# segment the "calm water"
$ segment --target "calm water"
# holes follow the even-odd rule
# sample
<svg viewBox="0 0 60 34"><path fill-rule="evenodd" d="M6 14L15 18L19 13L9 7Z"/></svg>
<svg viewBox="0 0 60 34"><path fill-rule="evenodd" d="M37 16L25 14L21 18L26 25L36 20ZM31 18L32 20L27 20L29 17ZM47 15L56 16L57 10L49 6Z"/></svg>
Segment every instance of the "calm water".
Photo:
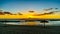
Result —
<svg viewBox="0 0 60 34"><path fill-rule="evenodd" d="M40 25L44 25L44 24L39 22L39 21L32 21L32 22L0 22L0 34L60 34L60 21L49 21L49 23L45 23L45 27ZM36 26L34 26L32 25L32 26L26 25L27 23L30 24L31 23L33 24L33 23L36 23L34 25L36 25ZM37 26L38 25L38 26Z"/></svg>
<svg viewBox="0 0 60 34"><path fill-rule="evenodd" d="M0 24L4 24L15 25L30 25L32 22L32 25L44 25L44 23L40 23L40 21L35 21L29 22L25 22L21 21L23 22L0 22ZM60 26L60 21L49 21L49 23L45 23L46 26Z"/></svg>

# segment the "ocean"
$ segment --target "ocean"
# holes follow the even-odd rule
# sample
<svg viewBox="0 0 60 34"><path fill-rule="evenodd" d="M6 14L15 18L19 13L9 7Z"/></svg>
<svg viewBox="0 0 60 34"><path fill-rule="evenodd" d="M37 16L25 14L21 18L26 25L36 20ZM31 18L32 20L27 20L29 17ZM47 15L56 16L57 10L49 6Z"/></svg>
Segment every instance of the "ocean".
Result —
<svg viewBox="0 0 60 34"><path fill-rule="evenodd" d="M45 23L45 26L44 23L40 23L39 21L33 21L31 22L0 22L0 34L60 34L60 21L49 21L49 23ZM25 25L25 23L30 23L28 24L32 23L36 23L37 24L31 25Z"/></svg>

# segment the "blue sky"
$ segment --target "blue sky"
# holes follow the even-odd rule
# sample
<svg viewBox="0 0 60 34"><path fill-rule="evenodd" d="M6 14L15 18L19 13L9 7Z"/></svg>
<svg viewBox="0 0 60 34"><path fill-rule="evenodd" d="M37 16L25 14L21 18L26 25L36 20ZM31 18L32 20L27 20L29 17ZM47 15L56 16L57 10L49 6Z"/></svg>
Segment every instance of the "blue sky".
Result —
<svg viewBox="0 0 60 34"><path fill-rule="evenodd" d="M25 12L31 10L35 10L39 12L41 9L50 8L60 8L60 0L0 0L0 9L2 9L6 11L15 12Z"/></svg>

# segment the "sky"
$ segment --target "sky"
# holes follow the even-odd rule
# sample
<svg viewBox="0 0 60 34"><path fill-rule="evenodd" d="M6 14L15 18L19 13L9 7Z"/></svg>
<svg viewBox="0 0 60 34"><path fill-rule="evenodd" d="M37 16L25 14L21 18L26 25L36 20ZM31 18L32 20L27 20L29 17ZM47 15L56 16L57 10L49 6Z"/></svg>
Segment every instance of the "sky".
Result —
<svg viewBox="0 0 60 34"><path fill-rule="evenodd" d="M12 13L20 12L24 12L24 13L30 10L37 11L35 12L39 12L43 9L50 8L60 8L60 0L0 0L0 9L4 10L5 11L14 12Z"/></svg>

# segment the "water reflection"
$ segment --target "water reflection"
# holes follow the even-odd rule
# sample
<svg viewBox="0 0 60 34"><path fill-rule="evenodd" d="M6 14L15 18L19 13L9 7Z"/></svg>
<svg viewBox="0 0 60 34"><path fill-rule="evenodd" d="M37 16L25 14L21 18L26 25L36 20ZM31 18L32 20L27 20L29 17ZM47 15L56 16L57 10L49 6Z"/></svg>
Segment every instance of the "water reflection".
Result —
<svg viewBox="0 0 60 34"><path fill-rule="evenodd" d="M42 25L43 27L44 23L39 22L41 21L30 21L32 22L29 21L27 22L0 22L0 24L4 24L13 25ZM49 21L49 23L45 23L45 26L60 26L60 21Z"/></svg>
<svg viewBox="0 0 60 34"><path fill-rule="evenodd" d="M27 22L4 22L3 24L15 25L39 25L41 23L34 21L29 22L31 21Z"/></svg>

